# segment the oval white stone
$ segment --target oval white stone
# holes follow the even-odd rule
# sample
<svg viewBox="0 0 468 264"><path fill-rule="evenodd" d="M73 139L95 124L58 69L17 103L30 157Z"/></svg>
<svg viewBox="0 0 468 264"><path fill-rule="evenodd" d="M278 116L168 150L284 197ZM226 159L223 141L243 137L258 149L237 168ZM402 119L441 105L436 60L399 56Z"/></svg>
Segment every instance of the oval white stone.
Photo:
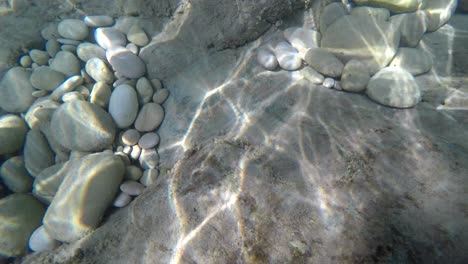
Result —
<svg viewBox="0 0 468 264"><path fill-rule="evenodd" d="M105 51L103 48L95 44L86 42L77 46L77 55L82 61L86 62L90 59L94 57L98 58L102 60L106 60Z"/></svg>
<svg viewBox="0 0 468 264"><path fill-rule="evenodd" d="M286 42L279 42L275 48L274 53L276 57L281 68L285 69L286 70L292 71L296 70L300 68L302 64L302 60L299 54L296 49Z"/></svg>
<svg viewBox="0 0 468 264"><path fill-rule="evenodd" d="M93 16L88 16L84 17L84 22L87 26L92 27L105 27L110 26L114 24L114 20L112 17L105 15L97 15Z"/></svg>
<svg viewBox="0 0 468 264"><path fill-rule="evenodd" d="M156 169L148 169L144 171L143 174L142 178L140 180L140 184L141 182L144 186L148 186L151 185L155 183L159 175L159 171Z"/></svg>
<svg viewBox="0 0 468 264"><path fill-rule="evenodd" d="M264 49L260 49L257 53L257 59L258 63L268 70L272 70L276 69L278 65L278 61L274 54L273 53L269 51Z"/></svg>
<svg viewBox="0 0 468 264"><path fill-rule="evenodd" d="M63 73L68 76L79 75L81 67L80 68L80 63L78 59L72 52L66 51L61 51L56 54L56 55L53 61L50 65L51 68L55 70Z"/></svg>
<svg viewBox="0 0 468 264"><path fill-rule="evenodd" d="M114 201L113 205L116 207L120 207L119 208L127 206L132 200L132 197L126 193L122 192L121 191Z"/></svg>
<svg viewBox="0 0 468 264"><path fill-rule="evenodd" d="M145 188L145 186L138 182L134 181L124 181L120 186L120 190L125 193L129 195L136 196L141 194Z"/></svg>
<svg viewBox="0 0 468 264"><path fill-rule="evenodd" d="M138 142L140 138L140 133L135 129L128 129L130 130L126 130L122 135L122 143L123 143L128 146L132 146L138 143Z"/></svg>
<svg viewBox="0 0 468 264"><path fill-rule="evenodd" d="M138 142L138 145L143 149L149 149L154 147L158 144L160 139L158 135L159 134L157 134L153 132L149 132L151 133L146 133L142 136Z"/></svg>
<svg viewBox="0 0 468 264"><path fill-rule="evenodd" d="M127 40L124 34L120 30L113 28L107 27L103 27L105 28L97 28L95 31L95 39L98 44L98 45L107 50L108 49L115 46L125 46L127 42Z"/></svg>
<svg viewBox="0 0 468 264"><path fill-rule="evenodd" d="M143 132L147 132L155 130L159 126L163 120L164 116L164 110L159 104L153 103L146 103L141 109L135 122L135 127L138 131Z"/></svg>
<svg viewBox="0 0 468 264"><path fill-rule="evenodd" d="M96 104L104 108L107 108L110 98L112 92L110 86L103 82L97 82L93 87L90 94L90 102L94 104Z"/></svg>
<svg viewBox="0 0 468 264"><path fill-rule="evenodd" d="M155 169L159 162L159 155L155 149L143 149L141 152L139 159L140 166L145 169Z"/></svg>
<svg viewBox="0 0 468 264"><path fill-rule="evenodd" d="M138 104L137 95L135 89L128 85L124 84L116 87L112 93L109 102L109 112L113 118L115 122L119 128L124 128L128 127L133 124L137 115L138 111Z"/></svg>
<svg viewBox="0 0 468 264"><path fill-rule="evenodd" d="M98 82L112 83L113 79L113 73L109 69L104 61L98 58L92 58L87 61L87 62L85 66L86 71L90 77L94 79L97 83Z"/></svg>
<svg viewBox="0 0 468 264"><path fill-rule="evenodd" d="M29 242L29 247L32 251L36 252L40 252L49 251L54 249L60 245L60 242L54 239L48 234L43 225L41 225L34 231L30 237Z"/></svg>
<svg viewBox="0 0 468 264"><path fill-rule="evenodd" d="M169 90L164 88L165 89L160 89L154 93L152 98L153 102L161 105L162 104L163 104L168 97L169 95Z"/></svg>
<svg viewBox="0 0 468 264"><path fill-rule="evenodd" d="M61 21L58 25L58 32L62 37L74 40L82 40L86 38L88 34L88 28L84 22L80 20L76 19L68 19Z"/></svg>
<svg viewBox="0 0 468 264"><path fill-rule="evenodd" d="M133 78L137 78L142 77L145 73L146 67L142 59L138 56L133 53L129 50L123 47L112 47L106 51L106 57L109 62L115 70L122 74L124 77Z"/></svg>

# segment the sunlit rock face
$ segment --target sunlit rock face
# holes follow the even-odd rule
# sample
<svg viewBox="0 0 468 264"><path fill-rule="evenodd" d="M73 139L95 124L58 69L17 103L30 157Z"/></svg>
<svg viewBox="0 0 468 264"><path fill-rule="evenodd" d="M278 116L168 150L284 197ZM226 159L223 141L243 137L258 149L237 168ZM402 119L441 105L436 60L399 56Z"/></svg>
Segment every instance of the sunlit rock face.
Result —
<svg viewBox="0 0 468 264"><path fill-rule="evenodd" d="M352 1L359 5L365 5L386 8L393 12L397 13L412 12L424 5L425 0L356 0Z"/></svg>
<svg viewBox="0 0 468 264"><path fill-rule="evenodd" d="M333 53L344 62L353 59L357 59L365 61L369 66L370 72L375 73L380 69L388 65L396 53L400 40L400 36L399 29L385 20L385 12L374 12L381 10L366 7L362 7L362 10L368 12L368 16L361 15L361 12L353 12L349 15L343 16L334 23L329 26L323 34L321 42L321 47Z"/></svg>
<svg viewBox="0 0 468 264"><path fill-rule="evenodd" d="M107 153L98 153L86 156L82 159L71 161L74 163L69 166L64 179L57 193L49 207L44 218L44 226L48 233L56 240L70 242L76 241L95 229L100 222L105 211L112 202L117 192L125 170L122 160L117 156Z"/></svg>

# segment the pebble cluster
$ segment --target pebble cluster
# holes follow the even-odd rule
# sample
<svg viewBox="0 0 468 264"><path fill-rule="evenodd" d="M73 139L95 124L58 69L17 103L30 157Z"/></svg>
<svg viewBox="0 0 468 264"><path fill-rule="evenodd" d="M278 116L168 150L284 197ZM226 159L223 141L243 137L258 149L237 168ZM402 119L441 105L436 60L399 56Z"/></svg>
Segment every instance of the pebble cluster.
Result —
<svg viewBox="0 0 468 264"><path fill-rule="evenodd" d="M31 49L18 59L20 66L9 69L0 81L0 108L8 112L0 116L0 154L4 160L0 170L0 178L11 194L0 200L0 256L18 256L30 250L35 251L51 250L63 242L73 242L83 237L97 227L109 206L125 207L148 186L155 182L159 174L158 168L159 158L157 149L160 139L156 132L165 117L162 105L169 95L159 80L146 78L146 65L138 55L139 49L149 44L150 40L144 30L137 24L129 25L126 31L116 28L114 18L107 16L88 16L83 19L67 19L48 26L40 33L46 41L45 50ZM13 220L15 227L9 225Z"/></svg>
<svg viewBox="0 0 468 264"><path fill-rule="evenodd" d="M415 106L421 99L421 91L413 77L430 71L433 63L432 57L419 46L420 41L425 33L435 31L447 22L455 9L457 1L427 0L409 0L399 1L377 0L361 0L352 2L347 6L340 2L334 2L324 7L319 16L317 28L292 27L283 30L283 40L267 43L258 49L256 61L266 69L272 71L279 68L290 71L300 71L303 77L314 84L349 92L366 93L369 98L382 105L398 108L407 108Z"/></svg>

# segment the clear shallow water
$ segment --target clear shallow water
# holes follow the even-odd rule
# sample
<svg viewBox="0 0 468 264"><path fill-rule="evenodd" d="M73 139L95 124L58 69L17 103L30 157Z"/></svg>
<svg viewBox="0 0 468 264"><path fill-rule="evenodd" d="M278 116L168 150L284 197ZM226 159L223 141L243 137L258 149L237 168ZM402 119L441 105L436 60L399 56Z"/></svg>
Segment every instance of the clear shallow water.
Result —
<svg viewBox="0 0 468 264"><path fill-rule="evenodd" d="M161 129L161 171L172 169L171 174L163 174L157 183L130 207L110 217L106 225L83 243L81 259L96 258L102 262L136 260L150 263L156 259L164 263L180 263L222 259L228 262L242 259L246 262L268 262L273 259L281 259L293 250L296 263L324 263L328 261L344 263L395 261L401 263L442 261L449 255L455 260L463 259L465 236L463 232L467 146L466 114L462 111L436 111L449 89L463 89L464 69L459 67L466 50L459 48L466 32L454 26L446 26L439 32L440 36L425 44L430 53L446 59L437 60L433 72L419 80L426 92L424 102L413 109L405 110L392 109L374 103L363 95L341 92L311 85L298 74L284 71L267 72L255 64L255 49L262 44L262 39L237 50L229 50L207 56L181 72L177 77L164 84L172 93L165 106L166 118ZM103 248L109 253L99 259L97 247ZM127 249L129 245L138 245L138 249Z"/></svg>

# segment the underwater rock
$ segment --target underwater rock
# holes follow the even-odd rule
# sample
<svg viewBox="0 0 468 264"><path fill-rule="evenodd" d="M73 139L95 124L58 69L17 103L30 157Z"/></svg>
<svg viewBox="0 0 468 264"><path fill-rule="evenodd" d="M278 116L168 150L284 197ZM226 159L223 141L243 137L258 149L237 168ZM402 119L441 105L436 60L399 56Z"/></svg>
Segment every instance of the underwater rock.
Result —
<svg viewBox="0 0 468 264"><path fill-rule="evenodd" d="M325 78L322 84L322 86L324 86L326 88L330 88L334 87L335 80L332 78L326 77L328 78Z"/></svg>
<svg viewBox="0 0 468 264"><path fill-rule="evenodd" d="M153 102L161 105L165 102L169 95L169 90L164 88L158 90L153 94L152 99Z"/></svg>
<svg viewBox="0 0 468 264"><path fill-rule="evenodd" d="M18 116L11 114L0 116L0 155L8 154L13 153L21 149L23 145L26 133L28 128L24 120Z"/></svg>
<svg viewBox="0 0 468 264"><path fill-rule="evenodd" d="M56 55L60 50L60 43L55 39L51 39L47 41L46 44L45 48L48 53L50 57L55 57Z"/></svg>
<svg viewBox="0 0 468 264"><path fill-rule="evenodd" d="M159 162L159 155L155 148L151 148L153 149L142 149L141 152L139 159L139 163L142 168L145 169L155 169L157 166Z"/></svg>
<svg viewBox="0 0 468 264"><path fill-rule="evenodd" d="M10 195L0 200L0 220L0 256L12 257L21 255L28 252L28 242L29 238L33 232L41 223L45 210L44 206L31 195L17 193Z"/></svg>
<svg viewBox="0 0 468 264"><path fill-rule="evenodd" d="M119 128L125 128L131 126L137 117L139 105L138 103L137 94L134 88L126 84L123 84L116 87L113 91L110 97L109 103L109 107L108 111Z"/></svg>
<svg viewBox="0 0 468 264"><path fill-rule="evenodd" d="M0 107L6 111L12 113L21 113L26 111L33 102L35 98L31 94L35 91L33 87L30 82L31 70L20 67L15 67L8 70L0 80Z"/></svg>
<svg viewBox="0 0 468 264"><path fill-rule="evenodd" d="M124 165L120 158L114 155L106 153L98 153L88 155L74 162L70 167L55 197L49 207L45 215L43 222L47 232L55 239L64 242L73 242L83 237L96 228L99 224L103 216L105 211L112 203L114 199L124 175L125 169Z"/></svg>
<svg viewBox="0 0 468 264"><path fill-rule="evenodd" d="M435 31L441 27L448 22L448 21L455 12L457 6L458 0L426 0L425 12L427 13L428 21L428 31Z"/></svg>
<svg viewBox="0 0 468 264"><path fill-rule="evenodd" d="M276 69L279 66L278 61L274 54L270 51L265 49L266 48L260 48L257 52L257 62L261 65L266 69L271 71Z"/></svg>
<svg viewBox="0 0 468 264"><path fill-rule="evenodd" d="M120 46L123 47L127 44L127 40L125 34L119 30L115 28L107 27L103 27L105 28L97 28L94 35L97 43L101 47L106 50L112 47Z"/></svg>
<svg viewBox="0 0 468 264"><path fill-rule="evenodd" d="M132 196L137 196L141 194L145 188L145 186L140 183L135 181L127 180L128 181L124 181L120 186L120 190L125 193Z"/></svg>
<svg viewBox="0 0 468 264"><path fill-rule="evenodd" d="M280 67L286 70L290 71L294 71L299 69L302 65L302 59L297 51L292 45L284 41L277 44L274 49L274 53L278 61Z"/></svg>
<svg viewBox="0 0 468 264"><path fill-rule="evenodd" d="M129 30L127 34L127 37L129 41L135 44L140 47L145 46L149 43L149 38L141 27L137 25L133 25Z"/></svg>
<svg viewBox="0 0 468 264"><path fill-rule="evenodd" d="M386 66L393 58L396 53L400 40L400 34L398 28L387 22L381 19L379 13L370 13L371 16L362 16L357 12L342 17L334 23L330 25L322 36L321 47L332 53L344 62L354 59L365 60L369 67L370 72L373 73Z"/></svg>
<svg viewBox="0 0 468 264"><path fill-rule="evenodd" d="M58 87L65 81L66 75L49 67L45 66L41 66L33 70L30 79L32 86L36 88L41 90L52 91Z"/></svg>
<svg viewBox="0 0 468 264"><path fill-rule="evenodd" d="M52 100L56 100L56 101L60 100L65 93L70 92L72 91L78 87L82 84L84 80L83 79L80 75L76 75L70 77L66 80L50 94L49 99Z"/></svg>
<svg viewBox="0 0 468 264"><path fill-rule="evenodd" d="M29 173L34 177L38 176L41 171L46 168L54 164L54 154L49 145L45 137L42 132L37 129L32 129L27 133L25 142L24 147L24 160L25 166Z"/></svg>
<svg viewBox="0 0 468 264"><path fill-rule="evenodd" d="M33 185L33 195L42 202L46 204L50 204L55 196L68 171L71 162L69 161L62 163L57 163L41 171L41 172L35 179Z"/></svg>
<svg viewBox="0 0 468 264"><path fill-rule="evenodd" d="M133 53L129 50L123 47L116 46L116 47L109 48L106 52L106 56L107 60L111 65L115 71L119 72L123 77L134 78L140 78L145 74L146 70L146 66L142 59L138 56Z"/></svg>
<svg viewBox="0 0 468 264"><path fill-rule="evenodd" d="M88 29L87 25L81 20L75 19L67 19L60 22L57 27L58 32L62 37L73 40L83 40L87 37L89 32Z"/></svg>
<svg viewBox="0 0 468 264"><path fill-rule="evenodd" d="M106 27L110 26L114 24L114 20L111 16L103 15L96 15L92 16L85 16L83 21L84 21L85 24L90 27Z"/></svg>
<svg viewBox="0 0 468 264"><path fill-rule="evenodd" d="M33 232L29 239L29 240L28 244L30 249L35 252L51 251L60 245L60 244L61 243L54 239L48 234L43 225L41 225Z"/></svg>
<svg viewBox="0 0 468 264"><path fill-rule="evenodd" d="M390 17L390 22L396 27L398 27L401 34L401 44L405 46L412 47L416 47L419 43L427 29L428 25L428 21L426 13L423 11L419 11L412 13L407 13L394 16Z"/></svg>
<svg viewBox="0 0 468 264"><path fill-rule="evenodd" d="M103 149L113 143L115 132L115 126L111 116L99 106L83 101L75 101L63 104L53 113L50 125L52 137L59 142L64 147L70 150L85 151L98 151Z"/></svg>
<svg viewBox="0 0 468 264"><path fill-rule="evenodd" d="M298 52L303 59L308 49L313 48L318 48L320 41L320 33L314 30L310 29L296 27L292 27L287 29L283 32L286 39Z"/></svg>
<svg viewBox="0 0 468 264"><path fill-rule="evenodd" d="M159 171L156 169L146 169L143 173L143 175L140 180L140 184L141 183L145 186L149 186L155 183L159 176Z"/></svg>
<svg viewBox="0 0 468 264"><path fill-rule="evenodd" d="M164 116L164 110L159 104L153 103L147 103L141 108L135 121L135 129L141 132L147 132L152 131L159 127L163 120Z"/></svg>
<svg viewBox="0 0 468 264"><path fill-rule="evenodd" d="M349 60L344 67L342 76L341 77L341 86L343 90L351 92L360 92L366 89L368 82L371 77L366 65L361 62L357 60Z"/></svg>
<svg viewBox="0 0 468 264"><path fill-rule="evenodd" d="M370 79L368 83L366 93L371 99L383 105L398 108L407 108L415 106L421 99L421 93L419 88L412 75L407 71L401 68L395 67L388 67L381 70Z"/></svg>
<svg viewBox="0 0 468 264"><path fill-rule="evenodd" d="M313 48L308 50L305 56L305 60L309 65L311 67L321 74L332 77L340 77L342 73L344 65L340 60L331 53L324 49L318 48Z"/></svg>
<svg viewBox="0 0 468 264"><path fill-rule="evenodd" d="M388 66L403 68L414 76L416 76L428 72L432 68L433 62L430 54L420 49L412 48L407 48L401 47L398 51L395 57Z"/></svg>
<svg viewBox="0 0 468 264"><path fill-rule="evenodd" d="M105 109L107 109L109 104L110 98L112 91L109 85L103 82L96 82L93 86L89 96L89 100L90 102L99 106Z"/></svg>
<svg viewBox="0 0 468 264"><path fill-rule="evenodd" d="M113 202L113 206L118 207L124 207L126 206L132 201L132 197L126 193L124 192L120 192Z"/></svg>
<svg viewBox="0 0 468 264"><path fill-rule="evenodd" d="M145 77L140 77L142 78L139 78L136 84L136 88L138 99L140 105L143 105L151 101L152 97L154 93L153 88L150 81Z"/></svg>
<svg viewBox="0 0 468 264"><path fill-rule="evenodd" d="M83 61L86 62L92 58L96 57L102 60L106 60L105 51L103 48L97 45L92 43L84 42L77 46L76 52L78 57L79 58Z"/></svg>
<svg viewBox="0 0 468 264"><path fill-rule="evenodd" d="M76 56L71 52L67 51L59 51L56 55L52 63L50 64L50 68L51 68L57 71L61 72L67 76L79 75L80 73L81 68L80 66L80 62Z"/></svg>
<svg viewBox="0 0 468 264"><path fill-rule="evenodd" d="M10 191L17 193L26 193L31 191L33 182L33 178L29 174L25 167L24 162L23 156L16 156L10 158L3 163L0 170L0 177L5 185Z"/></svg>
<svg viewBox="0 0 468 264"><path fill-rule="evenodd" d="M143 173L143 172L140 167L133 165L128 165L130 166L126 166L125 171L124 179L126 180L130 180L137 181L142 177Z"/></svg>
<svg viewBox="0 0 468 264"><path fill-rule="evenodd" d="M34 50L29 51L29 56L31 57L32 61L38 64L39 65L46 65L50 57L48 53L48 52L36 49L32 49Z"/></svg>
<svg viewBox="0 0 468 264"><path fill-rule="evenodd" d="M154 147L158 144L160 139L158 135L154 132L150 132L142 135L140 139L138 141L138 145L143 149L149 149Z"/></svg>
<svg viewBox="0 0 468 264"><path fill-rule="evenodd" d="M309 66L305 66L301 71L302 76L309 81L314 84L322 84L324 80L324 76L323 75L319 73L311 67Z"/></svg>
<svg viewBox="0 0 468 264"><path fill-rule="evenodd" d="M114 81L114 77L113 73L109 69L104 61L98 58L90 58L86 63L85 67L87 74L97 82L102 82L110 84Z"/></svg>
<svg viewBox="0 0 468 264"><path fill-rule="evenodd" d="M320 31L323 35L324 33L328 27L329 26L340 18L348 13L346 8L343 4L343 3L338 2L334 2L324 7L324 8L320 16L319 26L320 30Z"/></svg>
<svg viewBox="0 0 468 264"><path fill-rule="evenodd" d="M133 145L137 144L140 138L140 133L135 129L127 129L122 135L122 140L121 138L122 143L128 146L133 146Z"/></svg>

